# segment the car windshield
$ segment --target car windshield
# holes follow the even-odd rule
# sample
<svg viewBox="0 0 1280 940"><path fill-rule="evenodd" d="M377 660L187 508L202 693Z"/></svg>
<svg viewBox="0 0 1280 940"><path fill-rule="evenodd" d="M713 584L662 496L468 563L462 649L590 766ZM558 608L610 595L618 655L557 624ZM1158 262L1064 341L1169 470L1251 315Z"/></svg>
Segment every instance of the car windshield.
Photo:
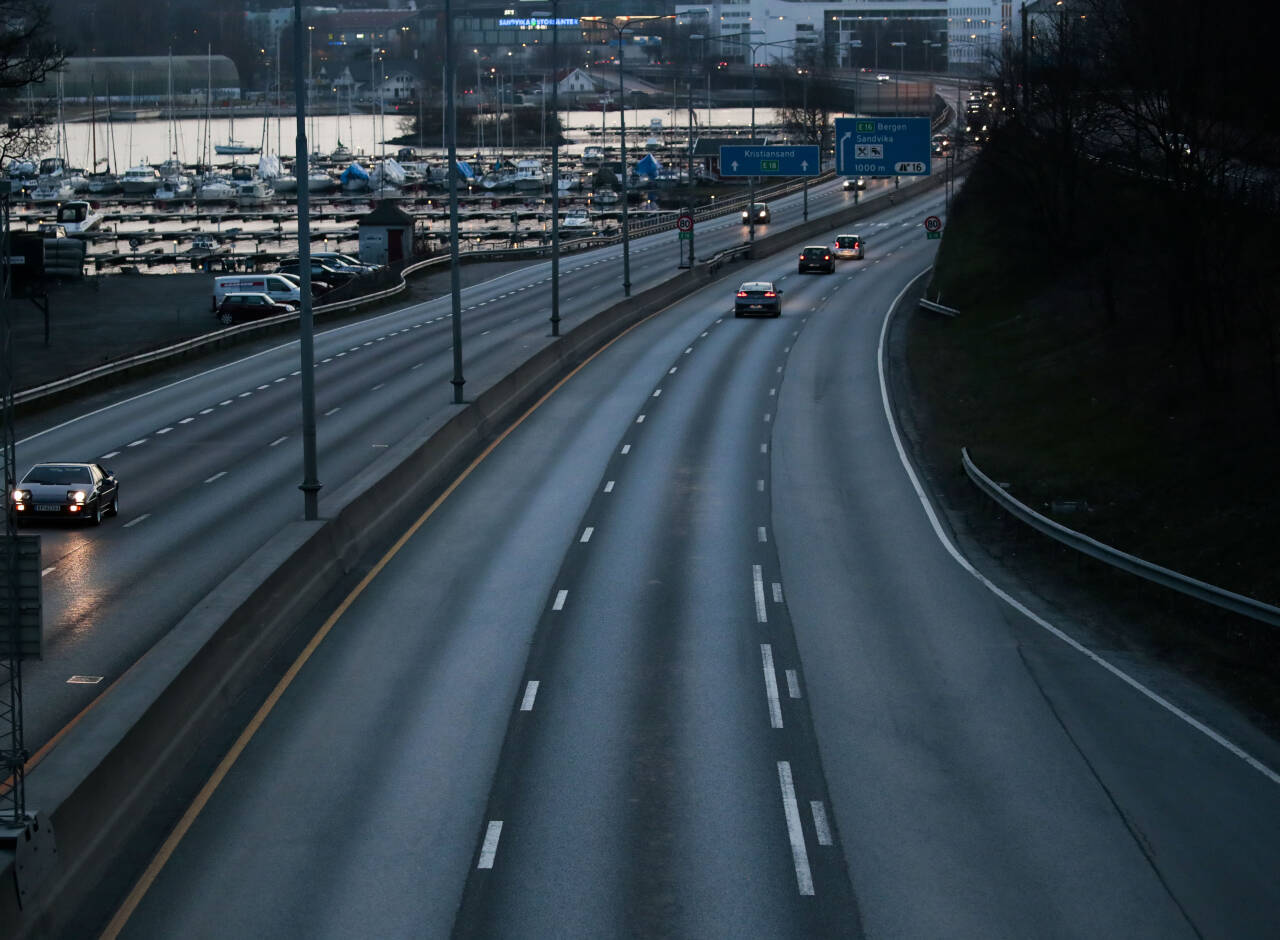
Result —
<svg viewBox="0 0 1280 940"><path fill-rule="evenodd" d="M810 247L803 250L806 257L820 257L826 254L826 248Z"/></svg>
<svg viewBox="0 0 1280 940"><path fill-rule="evenodd" d="M23 479L23 483L35 484L58 485L87 484L93 481L88 467L78 466L41 465L32 468Z"/></svg>
<svg viewBox="0 0 1280 940"><path fill-rule="evenodd" d="M743 284L739 290L750 293L762 293L773 289L771 284L762 282L749 282Z"/></svg>

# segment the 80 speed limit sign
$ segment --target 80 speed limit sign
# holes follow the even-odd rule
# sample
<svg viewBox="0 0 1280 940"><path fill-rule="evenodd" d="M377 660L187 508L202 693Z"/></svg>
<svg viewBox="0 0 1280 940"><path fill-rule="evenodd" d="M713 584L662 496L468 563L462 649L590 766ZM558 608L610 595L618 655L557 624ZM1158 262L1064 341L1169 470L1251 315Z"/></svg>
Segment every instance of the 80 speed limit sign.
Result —
<svg viewBox="0 0 1280 940"><path fill-rule="evenodd" d="M691 232L694 227L694 219L692 215L686 214L681 214L677 220L677 227L680 232Z"/></svg>
<svg viewBox="0 0 1280 940"><path fill-rule="evenodd" d="M931 215L925 219L924 226L927 232L933 233L941 231L943 223L939 216Z"/></svg>

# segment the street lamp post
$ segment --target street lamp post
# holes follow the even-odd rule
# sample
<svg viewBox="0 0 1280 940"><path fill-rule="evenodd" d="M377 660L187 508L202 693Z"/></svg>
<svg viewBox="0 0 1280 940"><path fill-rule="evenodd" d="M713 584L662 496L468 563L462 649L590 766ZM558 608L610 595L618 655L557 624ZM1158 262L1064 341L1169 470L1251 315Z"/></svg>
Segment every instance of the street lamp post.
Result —
<svg viewBox="0 0 1280 940"><path fill-rule="evenodd" d="M625 96L623 54L623 44L626 31L633 25L643 25L656 20L675 18L673 13L669 15L638 17L620 17L625 21L620 25L607 21L599 17L582 17L581 20L590 20L613 30L618 37L619 105L620 131L620 148L622 187L622 203L621 221L623 252L623 284L624 296L630 297L631 291L630 273L628 211L629 193L627 174L625 129Z"/></svg>
<svg viewBox="0 0 1280 940"><path fill-rule="evenodd" d="M695 193L693 165L694 161L694 138L693 134L694 118L693 66L692 43L705 38L700 34L690 34L688 38L690 43L689 56L688 88L689 104L689 118L688 123L689 133L687 167L688 199L688 213L692 217L694 213L694 203ZM693 267L695 258L694 239L694 232L692 228L688 233L688 248L689 268Z"/></svg>
<svg viewBox="0 0 1280 940"><path fill-rule="evenodd" d="M900 117L901 110L899 94L902 78L902 74L904 66L904 58L906 41L895 41L888 44L892 47L899 48L900 54L900 67L899 72L895 79L895 109Z"/></svg>
<svg viewBox="0 0 1280 940"><path fill-rule="evenodd" d="M751 145L755 146L756 124L756 77L755 54L758 49L774 45L783 45L793 43L793 39L765 42L736 41L730 38L721 37L720 41L740 45L750 49L751 89L751 131L749 141ZM747 212L748 217L749 242L755 242L755 176L749 176L749 199ZM751 30L750 34L763 34L764 30Z"/></svg>
<svg viewBox="0 0 1280 940"><path fill-rule="evenodd" d="M558 116L558 0L551 0L552 60L551 90L552 110L556 123L552 139L552 248L551 271L551 336L560 337L559 289L560 267L559 218L559 152L560 138ZM546 16L545 11L538 11L534 16ZM544 134L546 129L544 116L543 126ZM545 94L540 96L545 100Z"/></svg>

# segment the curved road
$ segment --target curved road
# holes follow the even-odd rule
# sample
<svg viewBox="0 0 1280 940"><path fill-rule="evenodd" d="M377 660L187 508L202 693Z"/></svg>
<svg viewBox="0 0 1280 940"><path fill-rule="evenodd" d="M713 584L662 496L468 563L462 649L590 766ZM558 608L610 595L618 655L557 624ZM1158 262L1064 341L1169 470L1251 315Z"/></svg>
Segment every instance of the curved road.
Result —
<svg viewBox="0 0 1280 940"><path fill-rule="evenodd" d="M301 435L297 342L275 343L212 357L19 423L17 454L18 473L41 460L99 460L121 478L121 515L95 530L48 525L30 528L42 536L45 656L24 666L27 747L38 754L65 726L286 521L301 517ZM439 425L453 412L450 302L448 297L320 331L315 339L319 471L327 493L352 480L392 445L426 425ZM484 389L549 341L550 263L545 261L498 277L464 291L464 355L468 394ZM623 297L617 270L620 245L562 259L561 293L564 331ZM633 241L632 278L636 293L675 273L679 255L675 234L667 232ZM699 224L697 246L701 258L741 241L745 232L735 214ZM849 205L853 196L829 181L810 192L811 216ZM774 223L757 228L760 236L801 219L801 195L774 202Z"/></svg>
<svg viewBox="0 0 1280 940"><path fill-rule="evenodd" d="M926 508L886 415L880 366L886 311L933 254L916 224L941 198L933 195L876 217L865 262L841 262L835 277L795 275L790 253L749 265L742 276L784 279L784 317L735 321L725 283L702 289L630 331L552 393L421 519L323 630L283 693L147 869L114 924L130 936L700 936L1269 937L1280 920L1274 873L1280 860L1280 755L1223 707L1212 713L1217 730L1249 742L1256 767L1147 689L1209 707L1156 668L1118 660L1110 670L1054 633L1048 622L1001 599L949 551L945 526Z"/></svg>

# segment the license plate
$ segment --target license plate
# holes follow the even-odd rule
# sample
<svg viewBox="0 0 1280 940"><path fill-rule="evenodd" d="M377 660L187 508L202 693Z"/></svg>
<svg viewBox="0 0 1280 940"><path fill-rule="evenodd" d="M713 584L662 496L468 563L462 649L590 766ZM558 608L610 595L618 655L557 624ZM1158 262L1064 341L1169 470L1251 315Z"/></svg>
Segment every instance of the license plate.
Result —
<svg viewBox="0 0 1280 940"><path fill-rule="evenodd" d="M37 512L41 511L50 512L60 512L63 507L55 505L35 505L34 508Z"/></svg>
<svg viewBox="0 0 1280 940"><path fill-rule="evenodd" d="M749 308L758 310L764 308L762 304L752 304Z"/></svg>

